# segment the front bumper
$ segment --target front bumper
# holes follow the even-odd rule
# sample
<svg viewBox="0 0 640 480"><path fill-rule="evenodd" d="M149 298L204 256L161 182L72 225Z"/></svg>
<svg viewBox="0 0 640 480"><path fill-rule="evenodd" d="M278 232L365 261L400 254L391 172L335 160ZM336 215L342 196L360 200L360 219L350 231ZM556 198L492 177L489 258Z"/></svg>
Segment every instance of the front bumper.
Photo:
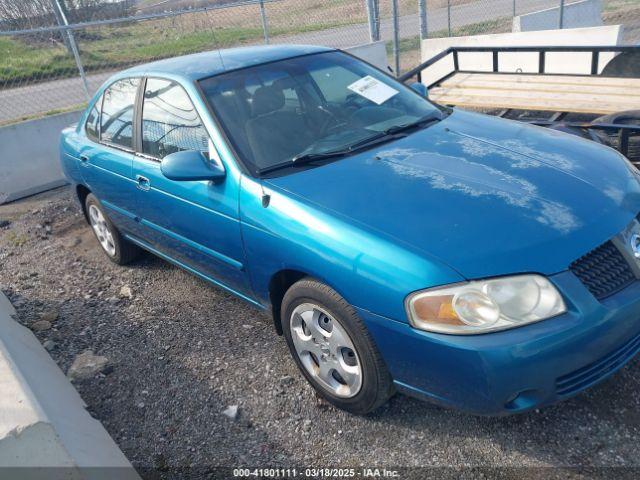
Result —
<svg viewBox="0 0 640 480"><path fill-rule="evenodd" d="M529 410L565 399L606 378L624 365L640 348L640 281L599 303L572 273L564 272L550 278L566 298L568 312L558 317L510 330L480 335L461 336L437 334L416 330L407 323L391 320L362 309L358 310L374 338L400 391L475 414L500 415Z"/></svg>

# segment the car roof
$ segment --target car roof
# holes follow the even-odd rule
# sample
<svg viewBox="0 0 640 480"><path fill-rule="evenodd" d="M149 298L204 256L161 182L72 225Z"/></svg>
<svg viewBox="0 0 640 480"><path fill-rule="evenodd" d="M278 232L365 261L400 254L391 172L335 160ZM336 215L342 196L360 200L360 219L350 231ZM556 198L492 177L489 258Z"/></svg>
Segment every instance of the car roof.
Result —
<svg viewBox="0 0 640 480"><path fill-rule="evenodd" d="M170 58L136 66L121 72L118 77L145 75L165 75L169 74L193 81L212 76L223 72L284 59L309 54L335 50L327 47L305 45L278 45L274 46L253 46L216 50Z"/></svg>

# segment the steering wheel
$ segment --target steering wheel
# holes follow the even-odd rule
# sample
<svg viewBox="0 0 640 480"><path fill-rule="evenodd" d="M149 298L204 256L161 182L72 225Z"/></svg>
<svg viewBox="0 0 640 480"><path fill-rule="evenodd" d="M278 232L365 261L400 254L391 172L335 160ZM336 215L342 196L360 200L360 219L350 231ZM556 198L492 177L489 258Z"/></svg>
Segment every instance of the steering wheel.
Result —
<svg viewBox="0 0 640 480"><path fill-rule="evenodd" d="M325 116L325 118L320 125L319 130L321 136L326 136L330 132L345 123L339 119L337 115L322 105L318 105L318 110L322 112Z"/></svg>
<svg viewBox="0 0 640 480"><path fill-rule="evenodd" d="M345 107L356 110L363 107L367 105L368 101L363 97L355 93L351 93L346 96L345 101Z"/></svg>

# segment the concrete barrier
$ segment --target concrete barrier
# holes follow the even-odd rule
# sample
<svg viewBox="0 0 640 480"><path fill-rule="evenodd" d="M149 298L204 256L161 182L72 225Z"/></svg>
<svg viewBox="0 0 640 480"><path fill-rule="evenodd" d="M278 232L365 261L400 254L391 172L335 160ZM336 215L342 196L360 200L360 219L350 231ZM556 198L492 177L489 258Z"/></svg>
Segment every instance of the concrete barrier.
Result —
<svg viewBox="0 0 640 480"><path fill-rule="evenodd" d="M77 121L80 115L79 111L65 113L23 122L7 126L0 127L0 145L2 145L2 153L0 159L0 204L54 188L65 183L58 159L58 143L61 130L70 124Z"/></svg>
<svg viewBox="0 0 640 480"><path fill-rule="evenodd" d="M6 473L8 478L85 479L98 480L116 478L139 480L137 473L101 424L90 416L82 399L31 331L14 321L11 316L15 314L13 308L4 295L0 292L0 478Z"/></svg>
<svg viewBox="0 0 640 480"><path fill-rule="evenodd" d="M623 27L620 25L597 27L483 35L460 37L449 37L423 40L421 44L421 56L423 62L452 46L562 46L617 45L621 44ZM545 69L547 73L582 74L589 74L591 67L591 52L549 52L545 58ZM505 52L499 54L499 63L500 71L509 72L538 73L539 57L537 53L521 52ZM467 52L459 54L459 70L483 71L492 72L492 52ZM424 85L429 85L453 70L453 60L451 55L436 63L423 73L422 77ZM601 72L608 62L615 57L616 53L600 53L599 72Z"/></svg>
<svg viewBox="0 0 640 480"><path fill-rule="evenodd" d="M379 41L377 42L369 43L344 49L345 51L350 53L355 56L360 58L382 70L388 73L388 60L386 50L386 41Z"/></svg>
<svg viewBox="0 0 640 480"><path fill-rule="evenodd" d="M565 4L563 16L563 28L567 29L599 26L603 26L602 13L602 0L582 0L577 2ZM515 32L522 32L559 29L560 6L551 8L514 17L512 31Z"/></svg>

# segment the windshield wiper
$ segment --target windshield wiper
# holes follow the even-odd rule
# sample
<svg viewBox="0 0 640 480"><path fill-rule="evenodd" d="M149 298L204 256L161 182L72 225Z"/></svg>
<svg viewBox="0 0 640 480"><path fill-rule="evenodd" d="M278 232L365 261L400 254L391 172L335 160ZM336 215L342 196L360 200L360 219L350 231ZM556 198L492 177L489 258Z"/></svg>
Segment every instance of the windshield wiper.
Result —
<svg viewBox="0 0 640 480"><path fill-rule="evenodd" d="M370 146L375 143L379 143L397 138L406 135L402 134L388 134L381 132L350 145L346 148L342 147L340 149L323 152L315 152L302 153L295 156L290 160L279 163L273 165L259 170L260 174L268 173L279 169L295 167L306 165L319 160L343 157L356 152L358 150Z"/></svg>
<svg viewBox="0 0 640 480"><path fill-rule="evenodd" d="M345 147L331 151L314 153L312 152L299 154L295 156L290 160L272 165L258 170L259 174L263 174L282 169L305 165L313 162L319 160L342 157L353 153L361 149L369 147L376 144L406 136L403 132L410 129L418 127L425 127L429 123L434 123L441 120L441 119L430 114L410 123L394 126L363 139Z"/></svg>
<svg viewBox="0 0 640 480"><path fill-rule="evenodd" d="M434 123L441 120L439 117L435 117L431 114L426 116L422 117L415 121L405 124L393 126L389 128L350 145L347 149L351 151L363 148L379 143L388 139L394 139L404 135L398 135L407 130L418 127L424 128L429 123Z"/></svg>
<svg viewBox="0 0 640 480"><path fill-rule="evenodd" d="M285 168L301 166L311 163L318 160L341 157L353 153L348 149L341 149L339 150L317 153L307 153L296 155L292 159L263 168L259 170L260 174L268 173L277 170Z"/></svg>
<svg viewBox="0 0 640 480"><path fill-rule="evenodd" d="M414 128L418 127L423 128L427 126L428 124L435 123L441 120L439 117L429 114L409 123L395 126L386 129L383 133L388 134L393 134L405 131Z"/></svg>

